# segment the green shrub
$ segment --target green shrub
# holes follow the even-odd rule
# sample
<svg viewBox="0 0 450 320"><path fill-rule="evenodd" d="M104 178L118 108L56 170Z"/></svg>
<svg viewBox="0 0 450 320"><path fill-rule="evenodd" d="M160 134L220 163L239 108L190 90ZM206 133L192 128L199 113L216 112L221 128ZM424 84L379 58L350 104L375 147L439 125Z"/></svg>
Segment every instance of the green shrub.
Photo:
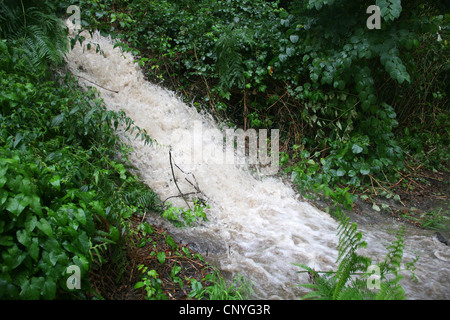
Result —
<svg viewBox="0 0 450 320"><path fill-rule="evenodd" d="M7 66L0 71L0 111L0 243L1 249L0 266L0 297L4 299L50 299L66 297L84 298L90 291L89 276L94 261L102 264L107 249L121 244L127 231L126 221L137 209L125 196L139 186L144 194L144 189L133 175L129 174L127 157L129 150L121 141L115 130L120 126L135 133L147 143L151 143L151 139L122 113L107 111L94 89L83 92L74 78L69 75L51 81L36 69L29 68L21 55L22 49L13 42L1 40L0 45L0 66ZM70 291L67 286L67 268L73 265L79 267L81 272L81 290Z"/></svg>

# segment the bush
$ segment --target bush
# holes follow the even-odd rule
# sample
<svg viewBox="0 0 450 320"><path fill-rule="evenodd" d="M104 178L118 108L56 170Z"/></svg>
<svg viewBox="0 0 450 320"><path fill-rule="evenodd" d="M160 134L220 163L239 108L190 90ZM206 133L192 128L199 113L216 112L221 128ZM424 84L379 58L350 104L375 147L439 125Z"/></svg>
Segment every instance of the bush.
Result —
<svg viewBox="0 0 450 320"><path fill-rule="evenodd" d="M126 233L126 225L124 221L136 211L136 207L126 201L126 195L140 184L128 171L127 155L129 150L121 141L115 130L120 126L138 131L138 135L149 143L151 139L131 122L124 114L107 111L94 90L83 92L72 76L58 77L55 82L41 76L42 69L29 68L22 55L23 49L14 42L0 40L0 81L1 85L0 96L0 244L2 248L0 278L0 297L4 299L51 299L69 296L79 298L90 292L89 276L93 262L103 262L101 255L106 249L123 241L122 235ZM72 265L79 266L81 273L81 291L69 292L66 283L68 277L67 268Z"/></svg>

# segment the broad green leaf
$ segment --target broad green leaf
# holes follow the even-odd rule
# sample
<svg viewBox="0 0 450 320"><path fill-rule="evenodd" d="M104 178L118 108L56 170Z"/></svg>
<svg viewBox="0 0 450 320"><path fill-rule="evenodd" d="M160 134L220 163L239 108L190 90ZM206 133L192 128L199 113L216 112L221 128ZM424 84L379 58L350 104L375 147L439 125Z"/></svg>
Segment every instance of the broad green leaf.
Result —
<svg viewBox="0 0 450 320"><path fill-rule="evenodd" d="M353 144L352 148L352 152L355 154L358 154L362 152L363 150L363 148L356 144Z"/></svg>
<svg viewBox="0 0 450 320"><path fill-rule="evenodd" d="M2 253L2 257L4 258L4 262L12 269L14 269L20 265L25 259L27 255L26 253L19 249L17 245L13 243L13 246L8 249L8 254L9 258L4 256Z"/></svg>
<svg viewBox="0 0 450 320"><path fill-rule="evenodd" d="M42 213L42 209L40 201L40 197L36 195L32 194L30 198L30 204L29 204L33 211L39 215L43 214Z"/></svg>
<svg viewBox="0 0 450 320"><path fill-rule="evenodd" d="M45 218L41 218L37 224L37 227L46 235L50 237L53 237L53 232L52 228L50 224Z"/></svg>
<svg viewBox="0 0 450 320"><path fill-rule="evenodd" d="M57 175L53 176L50 180L49 183L59 191L60 189L60 187L61 179L59 175Z"/></svg>
<svg viewBox="0 0 450 320"><path fill-rule="evenodd" d="M25 195L20 193L16 195L16 196L12 198L12 197L9 198L7 204L6 209L12 213L17 216L20 215L25 208L30 202L30 197L26 196Z"/></svg>
<svg viewBox="0 0 450 320"><path fill-rule="evenodd" d="M53 278L48 277L45 281L43 286L42 288L42 292L43 298L47 300L51 300L54 299L56 293L56 289L57 289L56 283Z"/></svg>
<svg viewBox="0 0 450 320"><path fill-rule="evenodd" d="M360 173L364 175L368 175L370 172L370 168L368 164L363 164L360 170Z"/></svg>
<svg viewBox="0 0 450 320"><path fill-rule="evenodd" d="M0 245L3 246L10 246L14 243L13 238L12 236L1 236L0 239Z"/></svg>
<svg viewBox="0 0 450 320"><path fill-rule="evenodd" d="M35 215L31 215L29 216L28 216L25 222L25 230L29 233L30 233L34 230L37 225L38 221L36 216Z"/></svg>
<svg viewBox="0 0 450 320"><path fill-rule="evenodd" d="M28 235L26 230L22 229L18 230L17 229L16 236L18 241L22 244L27 247L29 244L31 239L29 235Z"/></svg>
<svg viewBox="0 0 450 320"><path fill-rule="evenodd" d="M39 278L33 277L33 278L25 280L25 282L21 284L21 290L22 288L20 295L22 299L31 300L37 300L40 298L40 294L42 285L44 282L42 277L41 276L42 281L39 280Z"/></svg>
<svg viewBox="0 0 450 320"><path fill-rule="evenodd" d="M1 167L0 170L0 188L2 188L7 181L6 173L8 169L8 168L6 165L5 167Z"/></svg>
<svg viewBox="0 0 450 320"><path fill-rule="evenodd" d="M116 242L118 241L120 237L120 233L118 229L115 227L111 225L110 228L110 234L111 240L114 240L112 241Z"/></svg>
<svg viewBox="0 0 450 320"><path fill-rule="evenodd" d="M157 255L158 262L159 261L162 265L165 262L166 256L165 252L159 252Z"/></svg>
<svg viewBox="0 0 450 320"><path fill-rule="evenodd" d="M75 217L81 224L86 225L86 215L83 209L79 208L75 209L73 209L73 212L72 212Z"/></svg>
<svg viewBox="0 0 450 320"><path fill-rule="evenodd" d="M8 195L9 195L7 191L3 189L0 189L0 209L2 208L3 204L7 201L8 197Z"/></svg>
<svg viewBox="0 0 450 320"><path fill-rule="evenodd" d="M155 278L157 278L159 275L156 270L153 269L147 272L148 276Z"/></svg>
<svg viewBox="0 0 450 320"><path fill-rule="evenodd" d="M336 176L340 177L345 175L346 171L344 169L340 168L336 171Z"/></svg>
<svg viewBox="0 0 450 320"><path fill-rule="evenodd" d="M31 241L31 243L28 247L28 252L32 259L36 261L38 260L39 254L39 243L38 238L34 237Z"/></svg>

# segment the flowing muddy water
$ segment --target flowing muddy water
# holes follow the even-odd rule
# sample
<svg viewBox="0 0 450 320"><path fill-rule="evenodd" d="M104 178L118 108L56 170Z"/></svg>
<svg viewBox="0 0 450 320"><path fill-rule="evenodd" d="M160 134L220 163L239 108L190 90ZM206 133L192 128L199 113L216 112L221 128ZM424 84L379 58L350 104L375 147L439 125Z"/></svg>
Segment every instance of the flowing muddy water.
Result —
<svg viewBox="0 0 450 320"><path fill-rule="evenodd" d="M67 55L68 65L72 72L80 77L80 83L87 86L99 85L98 89L107 107L112 110L123 110L159 144L147 147L139 140L129 139L134 150L130 158L141 178L163 199L180 194L173 179L172 166L179 189L184 193L200 191L211 207L207 212L209 221L189 229L178 229L165 225L178 240L191 245L222 270L232 275L240 274L254 283L255 299L296 299L309 291L294 285L308 282L308 275L296 273L301 270L291 263L302 263L319 270L336 269L335 261L337 256L337 222L327 214L300 200L292 188L274 176L264 176L240 166L205 160L223 155L223 137L218 127L210 117L201 114L193 107L186 104L174 94L146 81L131 55L113 47L112 41L95 33L92 39L86 32L85 36L93 45L91 51L78 45ZM410 282L407 272L401 282L409 299L450 299L450 251L448 247L437 241L430 234L423 234L412 228L406 228L404 262L412 261L416 254L420 256L416 272L419 283ZM373 220L358 220L358 225L368 243L365 253L376 262L384 259L387 245L395 238L391 231L399 226L391 220ZM203 161L191 161L196 155L192 148L200 143L202 147ZM179 196L168 200L175 205L186 207L186 203ZM203 131L201 136L193 134L194 127L200 124ZM95 44L100 44L103 55L95 52ZM169 149L173 160L173 166L169 163Z"/></svg>

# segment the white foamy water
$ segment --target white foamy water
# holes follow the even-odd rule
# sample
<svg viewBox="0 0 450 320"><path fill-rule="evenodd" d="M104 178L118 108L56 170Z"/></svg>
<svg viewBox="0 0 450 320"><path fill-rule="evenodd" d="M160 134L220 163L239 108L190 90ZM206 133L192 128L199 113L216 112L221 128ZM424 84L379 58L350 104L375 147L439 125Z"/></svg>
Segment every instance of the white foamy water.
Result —
<svg viewBox="0 0 450 320"><path fill-rule="evenodd" d="M158 146L145 146L141 141L130 139L130 145L135 149L130 158L141 178L163 199L180 194L173 180L169 158L170 149L174 162L183 172L174 166L177 183L183 193L195 192L192 184L197 185L212 208L207 211L209 221L190 229L171 229L176 238L197 248L221 269L233 275L238 273L254 283L255 298L270 299L296 299L309 291L294 286L308 281L307 274L297 274L300 269L290 263L302 263L320 270L336 269L337 250L336 222L327 214L300 200L293 190L275 177L261 177L235 165L199 163L192 162L192 132L195 122L200 122L209 133L216 131L219 135L207 134L202 136L203 156L223 153L219 129L210 117L199 114L195 108L186 104L171 92L145 81L137 65L133 63L133 57L118 48L114 49L112 41L95 34L92 40L87 33L85 37L95 44L99 44L105 56L77 45L67 56L67 62L73 73L102 86L99 91L107 107L112 110L122 110L152 137L158 141ZM450 252L448 247L434 240L429 236L419 235L412 231L405 236L405 260L410 261L418 254L422 256L417 265L418 285L406 279L402 283L409 299L450 299ZM379 225L367 224L361 228L368 243L366 254L376 261L382 260L386 252L385 246L395 238ZM177 206L187 206L181 198L171 198L170 202ZM93 85L80 77L80 83L89 86ZM103 88L118 91L114 93Z"/></svg>

